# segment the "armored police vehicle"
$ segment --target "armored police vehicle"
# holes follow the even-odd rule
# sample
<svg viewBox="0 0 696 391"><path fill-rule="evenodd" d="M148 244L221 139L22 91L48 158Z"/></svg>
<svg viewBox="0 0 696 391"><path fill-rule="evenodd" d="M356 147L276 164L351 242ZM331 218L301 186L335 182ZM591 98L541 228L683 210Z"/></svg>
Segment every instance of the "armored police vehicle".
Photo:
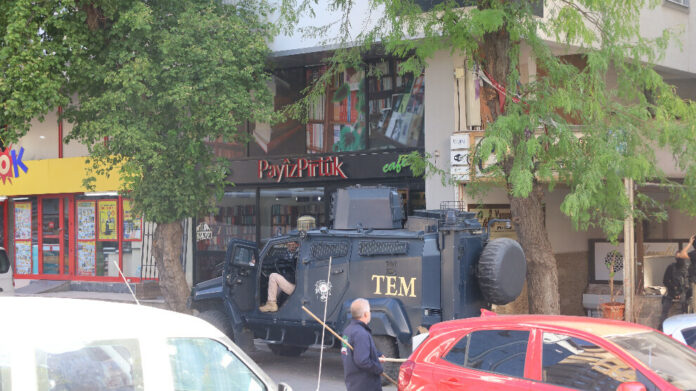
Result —
<svg viewBox="0 0 696 391"><path fill-rule="evenodd" d="M321 345L322 326L300 308L305 306L340 334L350 320L350 302L359 297L367 298L371 305L372 320L370 324L377 347L388 357L407 357L411 352L411 338L436 322L479 315L482 308L510 302L520 294L525 279L526 261L520 245L512 239L502 238L489 240L490 227L482 227L473 213L450 209L420 211L407 219L406 229L402 228L404 216L400 197L394 189L379 187L354 187L338 190L332 204L333 228L312 229L270 239L260 252L254 242L235 239L229 243L221 276L198 284L192 290L191 305L204 318L214 324L243 346L243 336L262 339L275 354L297 356L309 347ZM267 300L270 273L281 274L296 286L290 295L280 293L277 312L262 312L258 310ZM324 344L331 347L340 344L327 332ZM393 376L398 367L394 366L387 369Z"/></svg>

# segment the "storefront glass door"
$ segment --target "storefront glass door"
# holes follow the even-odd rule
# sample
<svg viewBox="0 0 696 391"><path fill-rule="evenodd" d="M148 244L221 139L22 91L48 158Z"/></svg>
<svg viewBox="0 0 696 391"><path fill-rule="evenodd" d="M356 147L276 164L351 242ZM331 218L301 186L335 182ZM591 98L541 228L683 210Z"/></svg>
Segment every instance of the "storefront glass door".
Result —
<svg viewBox="0 0 696 391"><path fill-rule="evenodd" d="M49 196L40 198L40 230L39 239L41 274L64 275L70 275L70 265L69 259L70 250L69 230L70 212L69 214L70 202L69 196Z"/></svg>

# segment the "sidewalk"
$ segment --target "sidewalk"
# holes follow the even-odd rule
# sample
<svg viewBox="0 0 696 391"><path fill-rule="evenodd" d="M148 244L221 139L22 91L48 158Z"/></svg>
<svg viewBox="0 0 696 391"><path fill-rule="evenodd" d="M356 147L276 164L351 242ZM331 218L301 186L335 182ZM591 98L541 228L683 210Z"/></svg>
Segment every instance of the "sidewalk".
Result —
<svg viewBox="0 0 696 391"><path fill-rule="evenodd" d="M70 281L61 281L33 280L27 285L15 289L15 296L22 296L51 297L98 300L136 304L135 296L129 292L97 291L71 289ZM141 305L146 305L154 307L166 309L167 307L162 297L158 297L153 299L138 299Z"/></svg>

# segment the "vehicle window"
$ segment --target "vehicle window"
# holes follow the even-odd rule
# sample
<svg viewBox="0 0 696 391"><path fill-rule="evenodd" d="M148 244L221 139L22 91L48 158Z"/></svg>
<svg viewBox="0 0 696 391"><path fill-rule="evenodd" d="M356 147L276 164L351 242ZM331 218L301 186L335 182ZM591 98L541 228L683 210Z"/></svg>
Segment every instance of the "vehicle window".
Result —
<svg viewBox="0 0 696 391"><path fill-rule="evenodd" d="M529 331L513 330L485 330L473 332L461 339L446 355L443 359L463 367L488 371L511 376L520 377L524 376L525 359L529 336Z"/></svg>
<svg viewBox="0 0 696 391"><path fill-rule="evenodd" d="M11 369L10 356L9 352L6 347L0 346L0 391L11 391Z"/></svg>
<svg viewBox="0 0 696 391"><path fill-rule="evenodd" d="M696 327L689 327L691 328L686 328L682 330L682 334L685 340L686 344L692 347L692 348L696 348Z"/></svg>
<svg viewBox="0 0 696 391"><path fill-rule="evenodd" d="M254 266L256 262L253 249L250 248L237 246L234 253L233 258L233 262L235 265L246 266Z"/></svg>
<svg viewBox="0 0 696 391"><path fill-rule="evenodd" d="M48 347L44 345L35 352L36 357L38 390L43 391L73 390L108 391L112 390L125 391L143 390L143 376L140 351L138 341L133 339L126 340L109 340L80 343L57 341L55 345Z"/></svg>
<svg viewBox="0 0 696 391"><path fill-rule="evenodd" d="M595 390L600 391L605 390L616 389L622 382L637 381L636 371L613 354L591 342L565 335L552 333L543 333L542 365L542 380L547 383L582 390Z"/></svg>
<svg viewBox="0 0 696 391"><path fill-rule="evenodd" d="M265 385L236 355L228 350L226 346L214 340L203 338L172 338L167 341L169 349L170 362L176 391L195 391L199 390L214 391L227 391L231 390L246 391L266 391Z"/></svg>
<svg viewBox="0 0 696 391"><path fill-rule="evenodd" d="M0 250L0 274L3 274L8 272L10 267L10 262L7 256L7 254L4 250Z"/></svg>
<svg viewBox="0 0 696 391"><path fill-rule="evenodd" d="M692 390L696 389L696 352L682 343L656 331L649 331L626 335L608 336L606 339L617 344L655 373L679 389Z"/></svg>

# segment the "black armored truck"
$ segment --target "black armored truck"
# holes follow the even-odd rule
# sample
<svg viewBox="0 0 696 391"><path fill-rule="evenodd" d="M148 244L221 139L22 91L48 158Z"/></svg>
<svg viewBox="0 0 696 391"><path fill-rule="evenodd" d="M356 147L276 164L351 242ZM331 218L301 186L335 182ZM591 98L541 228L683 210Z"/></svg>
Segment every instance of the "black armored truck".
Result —
<svg viewBox="0 0 696 391"><path fill-rule="evenodd" d="M490 309L491 304L503 305L512 301L521 293L527 264L521 246L514 240L506 238L489 239L491 221L483 228L472 212L448 209L418 211L403 224L404 215L400 196L394 189L383 187L352 187L336 191L332 203L333 227L312 229L270 239L259 252L255 242L240 240L230 241L220 276L193 286L190 304L202 317L215 325L243 346L251 337L263 340L275 354L290 356L299 355L308 348L321 345L322 326L300 308L305 307L340 333L350 320L350 303L358 297L366 298L371 304L372 319L370 324L377 347L388 357L407 357L411 352L411 338L439 321L478 316L482 308ZM279 293L276 312L261 312L258 308L267 302L269 275L277 272L296 286L292 294ZM328 347L341 344L327 333L323 344ZM387 370L394 374L395 366Z"/></svg>

